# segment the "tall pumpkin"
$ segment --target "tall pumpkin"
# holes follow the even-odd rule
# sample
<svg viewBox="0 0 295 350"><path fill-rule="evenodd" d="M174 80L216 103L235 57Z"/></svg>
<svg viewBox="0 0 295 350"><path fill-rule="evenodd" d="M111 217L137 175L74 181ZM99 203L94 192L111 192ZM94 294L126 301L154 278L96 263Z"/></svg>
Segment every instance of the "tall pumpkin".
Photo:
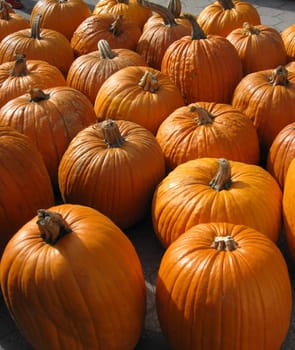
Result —
<svg viewBox="0 0 295 350"><path fill-rule="evenodd" d="M260 350L276 350L280 349L289 329L292 307L292 290L287 266L283 256L277 246L261 233L247 226L224 223L208 223L194 226L188 230L171 245L164 254L160 264L156 286L156 302L159 319L162 330L172 349L193 350L239 350L243 349Z"/></svg>
<svg viewBox="0 0 295 350"><path fill-rule="evenodd" d="M1 288L6 305L17 325L32 346L36 349L50 350L57 349L68 349L87 350L91 349L130 350L134 349L142 332L144 323L146 290L140 261L134 247L126 236L111 220L92 208L76 205L61 205L38 210L38 215L33 217L17 232L7 245L1 261L0 272Z"/></svg>
<svg viewBox="0 0 295 350"><path fill-rule="evenodd" d="M192 15L185 16L190 19L193 28L191 36L185 36L173 42L166 50L162 59L161 70L164 74L168 75L171 80L180 90L187 105L198 101L230 103L234 89L243 76L242 63L235 48L226 38L215 35L206 35Z"/></svg>
<svg viewBox="0 0 295 350"><path fill-rule="evenodd" d="M164 156L154 136L145 128L135 123L124 120L113 121L109 119L99 124L87 127L79 132L69 145L60 162L58 176L61 195L65 202L85 205L95 208L110 218L122 229L129 228L145 218L149 211L154 190L165 174Z"/></svg>
<svg viewBox="0 0 295 350"><path fill-rule="evenodd" d="M187 230L197 224L211 222L228 222L246 225L260 231L273 241L277 241L279 237L281 228L281 210L282 192L276 180L265 170L261 166L223 159L209 158L198 158L179 165L164 178L158 185L153 197L152 210L153 227L156 235L164 247L167 247Z"/></svg>
<svg viewBox="0 0 295 350"><path fill-rule="evenodd" d="M7 242L15 233L19 228L35 215L37 208L52 206L54 202L54 196L48 173L41 155L35 146L27 137L11 127L0 126L0 227L0 255L1 255Z"/></svg>

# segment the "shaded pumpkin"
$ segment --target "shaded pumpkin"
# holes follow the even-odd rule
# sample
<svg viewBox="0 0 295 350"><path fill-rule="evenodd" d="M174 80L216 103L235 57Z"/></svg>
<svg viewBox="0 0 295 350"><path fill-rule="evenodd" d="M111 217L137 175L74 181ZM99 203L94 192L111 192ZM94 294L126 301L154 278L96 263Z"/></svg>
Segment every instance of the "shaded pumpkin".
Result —
<svg viewBox="0 0 295 350"><path fill-rule="evenodd" d="M268 69L275 68L279 65L285 65L287 62L287 53L280 32L274 28L266 25L258 25L254 26L246 21L242 27L232 30L226 38L230 41L237 50L241 59L243 66L244 75L257 71ZM261 52L267 52L267 55L261 55Z"/></svg>
<svg viewBox="0 0 295 350"><path fill-rule="evenodd" d="M185 101L185 105L199 101L226 103L230 103L234 89L243 76L242 63L234 46L225 37L214 35L206 36L193 16L187 14L186 18L189 18L192 25L192 34L189 36L185 36L173 42L166 50L162 60L161 71L168 76L171 80L180 90Z"/></svg>
<svg viewBox="0 0 295 350"><path fill-rule="evenodd" d="M93 51L97 50L97 44L99 40L104 39L107 41L112 49L123 48L134 50L136 49L137 42L141 34L141 29L136 23L129 20L121 15L116 16L110 13L100 13L102 14L93 15L87 18L78 26L74 32L70 42L71 46L73 49L75 57L83 55Z"/></svg>
<svg viewBox="0 0 295 350"><path fill-rule="evenodd" d="M146 293L143 272L139 258L132 244L125 234L108 218L92 208L83 206L63 204L38 210L38 214L20 228L7 245L1 261L0 272L2 293L9 312L29 343L36 349L50 350L55 349L118 349L127 350L134 349L143 330L146 305Z"/></svg>
<svg viewBox="0 0 295 350"><path fill-rule="evenodd" d="M0 64L0 108L2 106L12 99L27 92L30 87L44 89L56 86L67 85L64 77L60 70L56 67L43 60L37 60L29 59L28 61L24 54L17 54L13 62L11 61Z"/></svg>
<svg viewBox="0 0 295 350"><path fill-rule="evenodd" d="M52 206L54 203L54 197L49 176L41 155L35 146L28 137L20 133L12 127L7 127L0 125L0 170L1 174L0 181L0 255L1 255L10 238L14 235L19 228L34 216L38 208Z"/></svg>
<svg viewBox="0 0 295 350"><path fill-rule="evenodd" d="M277 241L280 235L281 223L281 208L282 192L276 180L264 169L257 165L234 161L230 161L223 158L198 158L179 165L166 176L159 184L154 193L152 205L152 216L154 231L160 242L166 248L187 230L196 224L212 222L228 222L245 225L253 228L264 234L273 241Z"/></svg>
<svg viewBox="0 0 295 350"><path fill-rule="evenodd" d="M81 0L38 0L34 5L31 11L30 16L30 23L32 26L35 16L39 14L41 15L40 22L40 27L50 29L57 31L61 33L69 40L72 38L73 33L81 22L92 14L91 10L89 6L85 1Z"/></svg>
<svg viewBox="0 0 295 350"><path fill-rule="evenodd" d="M157 70L150 67L142 66L131 66L120 69L105 80L98 92L95 100L94 109L98 120L101 121L106 119L121 120L128 120L137 123L150 131L155 135L158 128L162 121L173 111L177 108L184 105L183 99L179 90L170 80L168 76Z"/></svg>
<svg viewBox="0 0 295 350"><path fill-rule="evenodd" d="M137 124L126 120L113 121L109 119L96 125L90 126L80 131L70 143L60 162L58 176L60 191L64 202L86 205L95 208L107 216L121 228L129 228L145 218L150 209L153 192L165 174L165 162L161 149L155 138L148 130Z"/></svg>
<svg viewBox="0 0 295 350"><path fill-rule="evenodd" d="M295 60L295 23L294 23L285 28L281 33L281 36L286 50L288 63Z"/></svg>
<svg viewBox="0 0 295 350"><path fill-rule="evenodd" d="M28 136L36 146L43 157L46 166L52 182L54 189L58 191L58 166L63 154L67 148L70 142L79 131L90 125L95 123L96 117L94 111L93 106L87 97L81 92L73 88L65 86L59 86L40 90L42 89L31 88L28 93L22 95L12 99L0 108L0 125L9 126Z"/></svg>
<svg viewBox="0 0 295 350"><path fill-rule="evenodd" d="M11 61L14 59L15 54L20 54L24 53L28 59L43 60L55 66L66 76L68 70L74 59L73 51L69 41L63 34L52 29L40 28L40 14L37 14L34 19L30 28L19 30L6 36L0 43L0 63Z"/></svg>
<svg viewBox="0 0 295 350"><path fill-rule="evenodd" d="M258 164L259 160L259 144L257 132L251 121L242 113L230 105L211 102L199 102L178 108L167 117L161 124L158 129L156 136L164 154L167 169L172 170L178 165L192 159L206 157L224 157L232 160L249 163Z"/></svg>
<svg viewBox="0 0 295 350"><path fill-rule="evenodd" d="M206 34L210 34L219 35L225 37L234 29L242 27L244 22L248 22L254 25L261 25L261 19L258 11L255 6L251 3L246 1L234 0L217 0L212 3L207 5L198 15L198 22L201 27Z"/></svg>
<svg viewBox="0 0 295 350"><path fill-rule="evenodd" d="M127 66L147 66L147 64L143 57L134 51L129 49L120 48L116 49L112 49L109 44L105 39L100 39L97 46L97 50L88 53L77 57L71 65L66 78L67 85L77 89L86 95L94 105L96 96L103 82L111 75L115 72Z"/></svg>
<svg viewBox="0 0 295 350"><path fill-rule="evenodd" d="M262 350L276 350L281 348L289 328L292 309L292 292L288 268L283 255L276 245L263 234L247 226L220 222L195 225L188 230L166 250L160 263L156 286L156 302L158 318L164 335L172 349L229 350L245 349Z"/></svg>

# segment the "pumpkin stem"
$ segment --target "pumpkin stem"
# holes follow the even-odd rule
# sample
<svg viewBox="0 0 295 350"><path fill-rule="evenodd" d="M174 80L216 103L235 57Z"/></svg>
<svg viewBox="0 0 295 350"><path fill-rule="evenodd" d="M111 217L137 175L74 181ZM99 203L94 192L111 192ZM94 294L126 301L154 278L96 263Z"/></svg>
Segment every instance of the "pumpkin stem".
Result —
<svg viewBox="0 0 295 350"><path fill-rule="evenodd" d="M34 18L33 19L31 29L31 38L36 39L41 39L40 32L40 24L41 14L36 14Z"/></svg>
<svg viewBox="0 0 295 350"><path fill-rule="evenodd" d="M37 210L38 217L37 224L39 228L40 232L40 236L44 242L48 244L53 245L61 238L72 231L70 227L59 213L42 209Z"/></svg>
<svg viewBox="0 0 295 350"><path fill-rule="evenodd" d="M219 167L217 173L214 177L209 183L209 186L213 189L217 191L225 190L229 189L232 183L231 176L231 169L229 161L223 158L219 158L221 159L218 159L218 163Z"/></svg>
<svg viewBox="0 0 295 350"><path fill-rule="evenodd" d="M196 117L193 118L193 119L197 124L198 125L202 125L211 124L213 120L213 116L204 108L199 106L193 105L191 106L190 107L190 112L195 113L196 113Z"/></svg>
<svg viewBox="0 0 295 350"><path fill-rule="evenodd" d="M117 37L118 36L122 33L122 29L123 15L118 15L113 23L109 26L109 30L113 35Z"/></svg>
<svg viewBox="0 0 295 350"><path fill-rule="evenodd" d="M101 123L101 127L103 132L104 138L105 143L107 144L108 148L113 148L120 147L125 141L125 140L121 134L117 124L116 122L110 119L107 119L102 122Z"/></svg>
<svg viewBox="0 0 295 350"><path fill-rule="evenodd" d="M144 74L140 80L138 84L138 85L144 89L144 91L148 91L152 93L154 93L159 90L159 83L157 77L157 75L147 70L146 70Z"/></svg>
<svg viewBox="0 0 295 350"><path fill-rule="evenodd" d="M170 26L174 26L178 25L176 21L175 22L175 17L171 10L168 8L163 6L149 1L143 0L142 1L143 6L150 9L154 12L155 12L161 16L163 20L165 25Z"/></svg>
<svg viewBox="0 0 295 350"><path fill-rule="evenodd" d="M236 241L230 236L216 236L214 239L212 245L211 243L211 247L218 250L219 251L232 251L238 248L238 245Z"/></svg>
<svg viewBox="0 0 295 350"><path fill-rule="evenodd" d="M278 67L274 69L270 78L270 83L275 86L278 85L286 86L289 84L288 75L288 71L284 66L280 65Z"/></svg>
<svg viewBox="0 0 295 350"><path fill-rule="evenodd" d="M260 30L256 27L247 22L244 22L243 25L242 31L244 36L258 35L260 34Z"/></svg>
<svg viewBox="0 0 295 350"><path fill-rule="evenodd" d="M205 33L197 22L195 16L189 13L186 13L179 17L180 18L184 18L188 20L191 24L192 28L192 32L191 36L192 40L197 40L206 39L206 37L207 37Z"/></svg>
<svg viewBox="0 0 295 350"><path fill-rule="evenodd" d="M220 5L224 10L228 10L234 8L235 8L235 6L232 0L217 0Z"/></svg>
<svg viewBox="0 0 295 350"><path fill-rule="evenodd" d="M26 62L26 55L22 54L15 54L15 62L13 68L10 70L9 75L12 76L18 77L27 75L28 73Z"/></svg>
<svg viewBox="0 0 295 350"><path fill-rule="evenodd" d="M99 54L102 60L103 59L112 59L117 56L117 52L116 54L111 48L107 40L103 39L100 39L98 43L98 48Z"/></svg>
<svg viewBox="0 0 295 350"><path fill-rule="evenodd" d="M182 6L181 1L179 0L170 0L167 7L169 11L173 14L175 18L179 18L181 14Z"/></svg>
<svg viewBox="0 0 295 350"><path fill-rule="evenodd" d="M49 94L44 93L41 89L37 88L31 88L31 86L28 92L29 92L31 99L30 97L30 102L38 102L44 100L48 100L50 96Z"/></svg>
<svg viewBox="0 0 295 350"><path fill-rule="evenodd" d="M8 3L4 0L1 0L0 5L0 19L3 20L9 21L11 19L10 12L12 9L12 5Z"/></svg>

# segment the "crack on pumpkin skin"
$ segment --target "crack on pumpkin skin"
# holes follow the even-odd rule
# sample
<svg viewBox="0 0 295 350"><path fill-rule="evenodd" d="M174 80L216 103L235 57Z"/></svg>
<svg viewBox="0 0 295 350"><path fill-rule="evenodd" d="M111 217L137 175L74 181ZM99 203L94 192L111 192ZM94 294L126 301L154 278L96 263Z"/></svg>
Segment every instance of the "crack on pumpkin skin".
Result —
<svg viewBox="0 0 295 350"><path fill-rule="evenodd" d="M64 236L72 231L70 227L59 213L42 209L37 210L38 217L37 224L39 228L40 232L40 236L44 242L48 244L53 245L60 239Z"/></svg>
<svg viewBox="0 0 295 350"><path fill-rule="evenodd" d="M209 186L213 189L217 191L227 190L231 187L232 183L231 176L231 168L228 160L224 159L225 158L220 158L219 160L218 158L218 163L219 167L217 173L209 183Z"/></svg>
<svg viewBox="0 0 295 350"><path fill-rule="evenodd" d="M219 251L233 251L237 249L239 247L237 242L230 236L216 236L213 241L213 242L210 247L211 247Z"/></svg>

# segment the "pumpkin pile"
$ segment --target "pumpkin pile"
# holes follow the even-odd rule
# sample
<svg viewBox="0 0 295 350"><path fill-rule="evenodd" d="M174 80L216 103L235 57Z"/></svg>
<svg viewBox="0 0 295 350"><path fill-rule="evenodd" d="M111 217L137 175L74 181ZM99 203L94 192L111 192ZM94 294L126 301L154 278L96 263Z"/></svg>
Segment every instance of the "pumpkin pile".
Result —
<svg viewBox="0 0 295 350"><path fill-rule="evenodd" d="M292 306L291 274L288 266L295 263L295 27L291 26L281 33L263 23L256 8L248 2L237 0L214 1L199 13L184 13L180 0L170 0L166 7L146 0L100 0L92 10L83 0L38 0L32 10L29 21L15 14L4 0L0 4L0 189L0 281L3 298L9 312L27 341L37 350L67 349L134 350L143 334L148 313L147 284L143 262L132 238L140 239L142 231L154 237L162 252L156 273L155 286L152 296L160 329L170 347L179 350L237 350L242 349L279 350L289 329ZM286 242L288 252L280 249L281 241Z"/></svg>

